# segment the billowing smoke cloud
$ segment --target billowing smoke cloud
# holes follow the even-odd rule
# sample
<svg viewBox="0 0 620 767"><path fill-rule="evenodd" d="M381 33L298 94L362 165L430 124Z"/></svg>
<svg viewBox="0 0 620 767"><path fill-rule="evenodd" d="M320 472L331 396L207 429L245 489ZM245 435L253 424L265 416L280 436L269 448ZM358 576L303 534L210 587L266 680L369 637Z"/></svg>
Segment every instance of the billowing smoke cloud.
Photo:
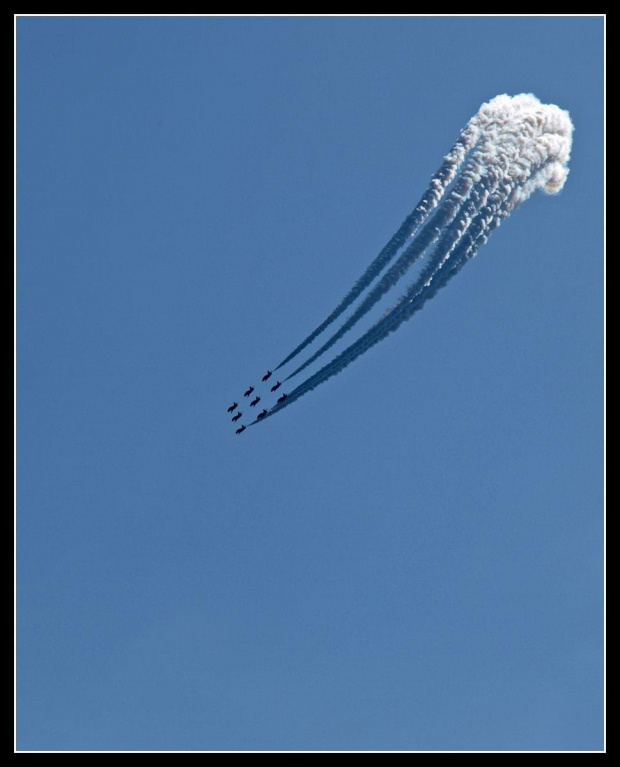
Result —
<svg viewBox="0 0 620 767"><path fill-rule="evenodd" d="M379 255L333 312L277 367L282 367L306 347L359 297L393 260L392 265L340 329L312 356L287 377L294 376L328 350L366 314L406 273L413 264L425 256L426 260L418 277L390 310L353 344L291 392L286 400L269 410L263 417L274 414L341 371L358 357L395 330L421 308L476 254L495 228L537 189L556 194L567 179L573 127L568 113L554 105L544 105L531 93L513 96L501 95L484 104L468 124L430 183L420 202Z"/></svg>

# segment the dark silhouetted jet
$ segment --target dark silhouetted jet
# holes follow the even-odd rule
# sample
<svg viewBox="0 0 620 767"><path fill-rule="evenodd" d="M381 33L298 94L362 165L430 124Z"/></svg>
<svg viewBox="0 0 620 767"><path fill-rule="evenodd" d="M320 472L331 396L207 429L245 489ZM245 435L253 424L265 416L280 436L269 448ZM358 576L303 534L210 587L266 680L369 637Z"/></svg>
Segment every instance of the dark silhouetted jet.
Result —
<svg viewBox="0 0 620 767"><path fill-rule="evenodd" d="M263 409L263 411L257 415L257 420L262 418L266 416L268 412L267 409Z"/></svg>
<svg viewBox="0 0 620 767"><path fill-rule="evenodd" d="M237 429L235 433L238 434L239 434L246 430L246 426L244 425L243 425L238 429Z"/></svg>
<svg viewBox="0 0 620 767"><path fill-rule="evenodd" d="M242 412L240 411L231 419L233 423L234 422L238 421L242 416Z"/></svg>
<svg viewBox="0 0 620 767"><path fill-rule="evenodd" d="M228 414L229 413L233 412L238 405L237 401L236 403L235 401L227 410Z"/></svg>
<svg viewBox="0 0 620 767"><path fill-rule="evenodd" d="M275 385L271 387L271 392L275 392L281 386L281 382L277 381Z"/></svg>
<svg viewBox="0 0 620 767"><path fill-rule="evenodd" d="M251 407L253 407L257 405L261 398L259 397L261 396L257 396L250 404Z"/></svg>
<svg viewBox="0 0 620 767"><path fill-rule="evenodd" d="M277 404L279 404L285 401L286 400L288 395L287 394L283 394L277 401Z"/></svg>
<svg viewBox="0 0 620 767"><path fill-rule="evenodd" d="M268 380L271 377L272 373L273 372L268 370L266 374L263 376L262 381L264 382Z"/></svg>
<svg viewBox="0 0 620 767"><path fill-rule="evenodd" d="M248 390L244 393L244 397L249 397L252 393L254 391L254 387L252 386L250 386Z"/></svg>

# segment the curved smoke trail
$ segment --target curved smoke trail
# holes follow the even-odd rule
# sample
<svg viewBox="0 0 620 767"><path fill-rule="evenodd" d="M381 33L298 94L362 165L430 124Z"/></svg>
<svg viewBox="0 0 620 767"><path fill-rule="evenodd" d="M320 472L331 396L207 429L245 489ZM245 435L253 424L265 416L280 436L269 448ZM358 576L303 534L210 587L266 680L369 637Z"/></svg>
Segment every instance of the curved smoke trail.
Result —
<svg viewBox="0 0 620 767"><path fill-rule="evenodd" d="M463 207L473 216L476 203L480 195L480 189L487 188L488 180L484 178L473 185L473 174L464 172L461 182L414 239L410 246L403 252L351 316L331 338L315 353L284 380L291 379L312 363L339 340L389 291L414 263L418 261L440 236L443 229L453 221ZM436 247L441 249L449 238L445 230Z"/></svg>
<svg viewBox="0 0 620 767"><path fill-rule="evenodd" d="M409 239L413 237L431 211L437 206L445 192L454 179L460 167L474 146L480 132L476 122L471 119L445 159L442 165L432 178L426 191L415 209L410 213L390 240L345 297L320 325L295 348L273 371L280 369L310 344L352 304L359 296L375 279Z"/></svg>
<svg viewBox="0 0 620 767"><path fill-rule="evenodd" d="M428 252L428 259L419 276L391 310L354 343L290 393L285 401L268 411L267 416L274 414L341 371L358 357L395 330L425 305L477 252L495 228L537 189L556 194L567 179L573 127L568 113L554 105L545 105L529 93L512 97L501 95L482 105L455 146L461 148L460 161L447 163L449 155L416 210L421 210L425 199L438 209L350 319L310 360L295 371L294 375L325 351L357 322L404 273L409 266ZM431 209L426 209L415 229L420 227ZM285 362L311 342L307 339ZM445 199L441 200L453 179L454 187ZM446 182L449 174L440 174L449 167L452 179ZM345 309L339 306L333 314L334 318ZM368 274L368 269L356 288ZM454 147L450 155L456 156Z"/></svg>
<svg viewBox="0 0 620 767"><path fill-rule="evenodd" d="M447 253L437 250L433 259L392 309L359 339L289 394L287 400L269 411L270 415L294 402L294 401L341 371L357 358L397 329L400 325L423 307L462 267L469 260L475 256L480 246L486 242L490 233L509 212L508 208L502 209L501 204L504 197L500 193L490 198L488 204L480 210L467 227L467 232L455 240L452 247Z"/></svg>

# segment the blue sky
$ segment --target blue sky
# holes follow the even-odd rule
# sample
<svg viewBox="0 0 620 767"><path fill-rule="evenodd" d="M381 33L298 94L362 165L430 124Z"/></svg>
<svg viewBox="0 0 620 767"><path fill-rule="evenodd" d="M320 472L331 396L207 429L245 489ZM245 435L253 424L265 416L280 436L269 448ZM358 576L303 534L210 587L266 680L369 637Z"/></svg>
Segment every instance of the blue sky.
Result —
<svg viewBox="0 0 620 767"><path fill-rule="evenodd" d="M603 748L602 555L603 20L596 18L21 18L17 20L18 362L18 748L105 750L508 750L591 750ZM331 381L237 438L225 409L303 339L335 306L411 210L465 123L490 97L527 91L570 111L575 127L571 173L559 196L535 195L498 230L471 263L421 313Z"/></svg>

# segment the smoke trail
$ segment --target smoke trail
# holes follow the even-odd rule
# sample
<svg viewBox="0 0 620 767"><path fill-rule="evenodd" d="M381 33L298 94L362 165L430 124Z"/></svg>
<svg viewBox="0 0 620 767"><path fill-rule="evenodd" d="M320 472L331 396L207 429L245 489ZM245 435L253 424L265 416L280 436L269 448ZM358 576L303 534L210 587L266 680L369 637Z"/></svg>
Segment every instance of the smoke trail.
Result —
<svg viewBox="0 0 620 767"><path fill-rule="evenodd" d="M530 139L526 123L515 130L511 120L520 97L511 100L506 97L498 97L487 105L483 105L479 112L468 124L469 134L476 135L476 143L467 142L471 146L469 160L457 178L455 187L436 213L414 239L412 243L398 259L345 324L314 354L284 380L289 380L308 366L328 350L361 319L425 252L432 242L439 236L440 230L451 222L456 213L457 208L468 196L473 180L488 172L499 161L505 164L512 163L519 169L519 159ZM306 339L280 366L291 359L318 335L318 328L316 333ZM346 307L341 304L336 314L330 315L330 323ZM460 166L451 161L448 166L457 172ZM351 301L360 294L360 289L355 297L350 293ZM432 183L426 195L433 189ZM324 323L319 330L326 329ZM527 171L527 164L522 168ZM439 203L440 197L435 197Z"/></svg>
<svg viewBox="0 0 620 767"><path fill-rule="evenodd" d="M391 310L357 341L291 392L286 400L269 411L267 415L274 414L341 371L363 353L382 340L423 307L476 254L495 228L538 188L553 194L562 188L567 178L572 136L572 125L568 113L553 105L544 105L529 93L513 97L499 96L484 105L470 123L476 121L480 134L470 159L456 179L453 193L458 189L465 191L459 198L449 194L428 224L419 232L410 246L368 297L368 302L394 278L399 279L413 253L415 260L432 246L427 263L416 280Z"/></svg>
<svg viewBox="0 0 620 767"><path fill-rule="evenodd" d="M420 309L470 260L476 255L480 247L485 244L493 230L520 204L530 196L532 190L548 183L548 176L541 182L539 173L521 188L514 189L509 183L497 188L479 212L453 240L452 248L446 250L437 246L434 256L417 279L392 309L357 341L290 393L286 401L270 411L270 415L293 402L343 370L356 359L394 331ZM542 174L545 167L539 169Z"/></svg>
<svg viewBox="0 0 620 767"><path fill-rule="evenodd" d="M546 162L532 169L532 177L521 188L507 184L497 187L483 207L481 198L481 209L478 215L462 229L456 228L457 233L450 248L443 248L438 244L434 255L416 281L399 300L395 306L363 336L331 362L294 390L280 407L285 406L341 371L359 356L386 337L419 310L462 268L467 261L474 257L493 231L520 204L528 198L534 189L543 187L553 190L555 170Z"/></svg>
<svg viewBox="0 0 620 767"><path fill-rule="evenodd" d="M395 234L348 293L326 319L289 354L274 370L281 368L296 356L311 343L346 310L375 279L409 239L413 237L431 211L435 208L454 179L460 167L474 146L479 134L477 123L472 118L467 125L438 170L431 179L428 187L415 209L409 214Z"/></svg>
<svg viewBox="0 0 620 767"><path fill-rule="evenodd" d="M428 265L419 278L391 310L359 339L326 365L291 392L285 401L270 410L267 415L273 415L343 370L356 359L393 332L416 312L445 285L463 267L466 262L475 256L478 250L486 241L491 232L509 212L498 208L498 201L493 201L486 209L475 218L464 236L460 237L454 250L449 254L437 254L437 261Z"/></svg>
<svg viewBox="0 0 620 767"><path fill-rule="evenodd" d="M497 183L497 177L485 176L474 185L473 180L477 173L477 165L472 165L470 172L464 171L461 182L420 232L410 245L384 275L352 315L330 339L313 355L287 377L285 381L291 379L312 363L339 340L389 291L414 263L420 259L428 249L440 236L442 228L454 222L458 214L464 215L466 220L449 227L444 233L435 247L440 251L453 247L451 243L456 235L460 236L460 232L480 205L481 194L486 197L491 190L489 184Z"/></svg>

